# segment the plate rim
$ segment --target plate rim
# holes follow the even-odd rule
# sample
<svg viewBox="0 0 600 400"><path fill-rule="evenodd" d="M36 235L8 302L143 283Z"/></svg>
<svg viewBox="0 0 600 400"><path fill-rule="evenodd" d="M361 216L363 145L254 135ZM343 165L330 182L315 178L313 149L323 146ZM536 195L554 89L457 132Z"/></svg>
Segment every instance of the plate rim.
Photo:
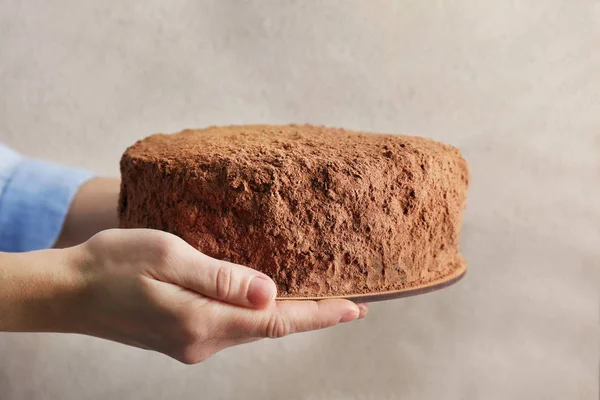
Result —
<svg viewBox="0 0 600 400"><path fill-rule="evenodd" d="M345 299L350 300L356 303L371 302L382 301L415 296L430 293L445 288L454 284L461 280L466 275L467 269L466 263L462 266L443 278L424 284L407 288L396 290L381 292L374 292L362 294L358 294L331 296L283 297L277 297L276 301L315 301L331 299Z"/></svg>

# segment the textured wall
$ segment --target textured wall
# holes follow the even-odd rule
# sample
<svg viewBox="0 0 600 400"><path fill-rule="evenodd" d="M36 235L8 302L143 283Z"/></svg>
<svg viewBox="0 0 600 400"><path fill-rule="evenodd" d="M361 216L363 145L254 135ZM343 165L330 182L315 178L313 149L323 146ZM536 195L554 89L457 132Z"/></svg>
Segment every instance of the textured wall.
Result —
<svg viewBox="0 0 600 400"><path fill-rule="evenodd" d="M0 334L0 399L5 400L46 399L384 399L598 399L600 235L600 4L596 1L290 1L32 1L0 0L0 139L26 153L115 175L123 148L145 135L213 124L307 122L384 132L407 132L431 137L459 146L472 167L472 182L462 244L470 269L466 279L450 289L420 297L374 304L369 319L328 330L230 349L195 367L186 367L162 356L91 338L65 335Z"/></svg>

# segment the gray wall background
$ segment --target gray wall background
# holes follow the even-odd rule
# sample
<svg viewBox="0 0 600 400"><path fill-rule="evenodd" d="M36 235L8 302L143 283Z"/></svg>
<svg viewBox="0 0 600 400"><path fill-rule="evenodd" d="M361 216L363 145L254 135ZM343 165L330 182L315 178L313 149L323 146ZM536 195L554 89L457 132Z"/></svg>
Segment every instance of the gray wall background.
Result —
<svg viewBox="0 0 600 400"><path fill-rule="evenodd" d="M159 355L88 337L45 334L0 334L0 398L4 400L59 399L598 399L600 245L600 3L596 1L268 1L22 1L0 0L0 140L27 154L117 175L119 158L125 147L148 134L216 124L307 122L382 132L422 134L460 147L471 166L472 181L461 246L470 266L466 280L446 290L416 298L373 304L369 319L328 330L230 349L195 367L186 367Z"/></svg>

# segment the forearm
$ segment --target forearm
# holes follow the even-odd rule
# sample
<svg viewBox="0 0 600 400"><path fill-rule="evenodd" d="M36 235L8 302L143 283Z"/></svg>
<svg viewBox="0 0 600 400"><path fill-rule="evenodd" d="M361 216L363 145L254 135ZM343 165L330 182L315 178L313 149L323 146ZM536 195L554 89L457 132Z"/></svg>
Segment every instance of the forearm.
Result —
<svg viewBox="0 0 600 400"><path fill-rule="evenodd" d="M120 180L115 178L94 178L82 185L78 191L70 207L60 235L55 245L58 249L73 246L84 242L95 234L103 230L118 227L118 217L117 210L120 185Z"/></svg>
<svg viewBox="0 0 600 400"><path fill-rule="evenodd" d="M72 273L73 260L72 253L66 250L43 250L25 253L0 253L0 331L17 332L62 332L69 331L68 316L68 305L73 303L77 294L77 288L76 275Z"/></svg>

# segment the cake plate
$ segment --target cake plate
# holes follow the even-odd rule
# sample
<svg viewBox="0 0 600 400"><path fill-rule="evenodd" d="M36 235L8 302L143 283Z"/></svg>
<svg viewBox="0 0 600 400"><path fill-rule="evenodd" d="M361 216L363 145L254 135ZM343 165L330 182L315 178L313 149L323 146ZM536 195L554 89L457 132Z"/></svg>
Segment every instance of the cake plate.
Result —
<svg viewBox="0 0 600 400"><path fill-rule="evenodd" d="M373 302L389 300L419 295L429 293L449 286L461 280L466 275L466 264L451 274L432 282L425 284L406 288L398 290L360 294L336 296L310 297L283 297L277 298L277 300L286 301L317 300L334 299L347 299L357 303Z"/></svg>

